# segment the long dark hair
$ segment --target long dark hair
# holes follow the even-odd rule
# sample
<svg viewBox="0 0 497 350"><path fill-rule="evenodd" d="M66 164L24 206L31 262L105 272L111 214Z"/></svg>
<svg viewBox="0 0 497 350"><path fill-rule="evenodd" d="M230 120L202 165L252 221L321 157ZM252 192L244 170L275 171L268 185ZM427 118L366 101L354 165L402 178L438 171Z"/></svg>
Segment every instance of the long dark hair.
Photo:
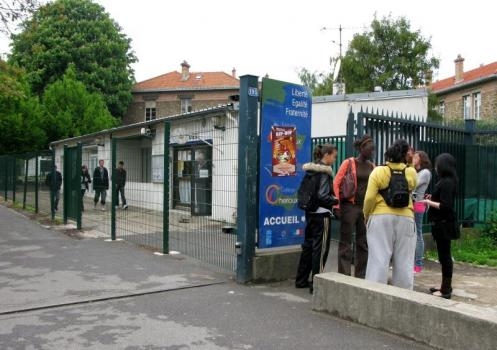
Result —
<svg viewBox="0 0 497 350"><path fill-rule="evenodd" d="M315 148L313 153L314 161L317 162L321 160L325 154L329 154L335 152L333 151L337 151L337 147L335 145L329 144L324 144L322 145L317 145Z"/></svg>
<svg viewBox="0 0 497 350"><path fill-rule="evenodd" d="M408 151L409 147L409 145L406 140L402 139L398 139L389 147L385 153L385 160L394 163L404 163L406 158L406 155Z"/></svg>
<svg viewBox="0 0 497 350"><path fill-rule="evenodd" d="M420 170L426 169L431 170L432 166L431 162L427 153L423 151L415 151L415 154L419 154L418 155L420 159L420 165L419 163Z"/></svg>
<svg viewBox="0 0 497 350"><path fill-rule="evenodd" d="M447 153L442 153L436 157L435 162L435 168L437 173L440 178L452 178L458 182L458 178L456 170L456 160L451 154Z"/></svg>

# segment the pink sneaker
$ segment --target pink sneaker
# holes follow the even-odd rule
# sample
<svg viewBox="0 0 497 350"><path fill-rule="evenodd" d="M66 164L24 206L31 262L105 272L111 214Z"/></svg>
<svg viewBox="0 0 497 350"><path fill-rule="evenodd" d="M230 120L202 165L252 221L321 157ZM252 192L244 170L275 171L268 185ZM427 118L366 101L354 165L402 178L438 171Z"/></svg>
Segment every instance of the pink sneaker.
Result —
<svg viewBox="0 0 497 350"><path fill-rule="evenodd" d="M422 272L423 268L422 266L414 266L414 272L415 274L420 273Z"/></svg>

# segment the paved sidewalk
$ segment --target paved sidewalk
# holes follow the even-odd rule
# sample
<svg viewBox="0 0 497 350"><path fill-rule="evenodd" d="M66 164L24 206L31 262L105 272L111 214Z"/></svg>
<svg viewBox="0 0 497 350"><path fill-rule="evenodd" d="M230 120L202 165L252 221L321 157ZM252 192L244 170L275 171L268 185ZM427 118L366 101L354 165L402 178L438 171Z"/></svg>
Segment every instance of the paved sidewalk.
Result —
<svg viewBox="0 0 497 350"><path fill-rule="evenodd" d="M311 311L310 296L306 290L296 290L290 282L251 286L238 285L232 281L232 276L213 271L198 262L183 256L157 256L148 251L124 242L106 242L102 239L70 236L60 231L49 230L0 204L0 349L249 349L429 349L424 346L408 340L326 315Z"/></svg>

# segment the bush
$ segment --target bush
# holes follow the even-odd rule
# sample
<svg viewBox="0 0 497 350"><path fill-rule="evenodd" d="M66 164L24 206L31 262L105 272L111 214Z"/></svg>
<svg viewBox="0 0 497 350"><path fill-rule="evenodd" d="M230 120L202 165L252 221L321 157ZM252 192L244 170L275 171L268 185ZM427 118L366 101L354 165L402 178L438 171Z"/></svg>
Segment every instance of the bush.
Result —
<svg viewBox="0 0 497 350"><path fill-rule="evenodd" d="M493 240L494 244L497 244L497 210L496 212L495 210L491 212L486 221L482 231L482 236L487 237Z"/></svg>

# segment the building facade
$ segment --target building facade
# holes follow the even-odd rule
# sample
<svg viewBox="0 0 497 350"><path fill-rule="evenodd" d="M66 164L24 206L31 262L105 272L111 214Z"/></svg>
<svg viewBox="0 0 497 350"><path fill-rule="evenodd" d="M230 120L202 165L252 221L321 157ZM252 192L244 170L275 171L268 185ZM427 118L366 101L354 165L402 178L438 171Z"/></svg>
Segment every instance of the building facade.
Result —
<svg viewBox="0 0 497 350"><path fill-rule="evenodd" d="M230 96L239 94L239 81L236 76L236 71L233 67L232 75L222 72L191 72L189 64L185 60L181 64L181 72L174 71L135 84L132 91L133 99L122 121L122 125L126 125L153 120L164 117L192 112L225 104L229 102Z"/></svg>
<svg viewBox="0 0 497 350"><path fill-rule="evenodd" d="M459 55L455 61L455 75L451 77L432 83L431 90L439 99L438 111L446 119L456 119L460 120L465 119L484 120L489 121L497 118L497 62L481 66L466 72L464 70L464 59Z"/></svg>

